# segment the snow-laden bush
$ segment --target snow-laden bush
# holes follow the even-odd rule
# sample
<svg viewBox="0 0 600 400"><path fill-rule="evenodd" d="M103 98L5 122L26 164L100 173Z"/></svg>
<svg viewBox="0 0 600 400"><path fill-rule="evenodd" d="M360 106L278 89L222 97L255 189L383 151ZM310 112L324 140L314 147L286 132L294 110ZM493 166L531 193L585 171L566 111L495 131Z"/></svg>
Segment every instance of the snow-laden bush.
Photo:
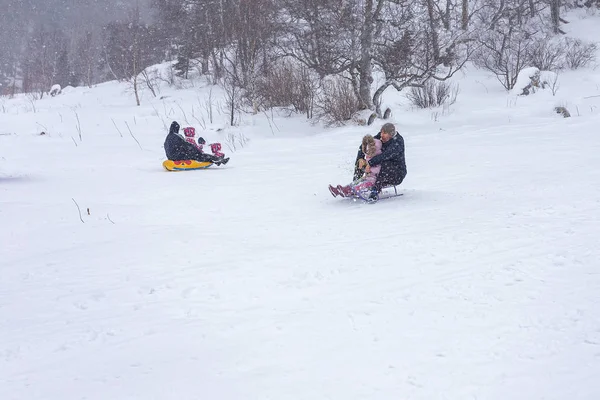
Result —
<svg viewBox="0 0 600 400"><path fill-rule="evenodd" d="M558 89L558 73L551 71L541 71L536 67L527 67L522 70L517 77L516 82L513 88L512 93L516 95L522 95L524 96L532 94L539 90L546 89L550 89L554 95Z"/></svg>
<svg viewBox="0 0 600 400"><path fill-rule="evenodd" d="M61 86L58 84L56 84L51 87L49 94L53 97L58 95L61 94L62 90Z"/></svg>

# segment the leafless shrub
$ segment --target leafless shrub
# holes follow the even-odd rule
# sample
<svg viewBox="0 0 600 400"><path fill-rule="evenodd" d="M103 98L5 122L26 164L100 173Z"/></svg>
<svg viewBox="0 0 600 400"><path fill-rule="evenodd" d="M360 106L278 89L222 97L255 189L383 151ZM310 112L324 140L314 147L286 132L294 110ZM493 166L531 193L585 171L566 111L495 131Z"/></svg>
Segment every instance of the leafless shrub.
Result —
<svg viewBox="0 0 600 400"><path fill-rule="evenodd" d="M210 123L213 124L214 111L214 102L213 98L212 87L209 91L208 95L205 99L204 103L199 104L204 108L204 109L207 113L208 118ZM198 99L200 103L200 99L198 98Z"/></svg>
<svg viewBox="0 0 600 400"><path fill-rule="evenodd" d="M558 91L560 87L559 81L559 77L558 73L554 73L547 83L548 83L548 87L549 86L553 96L555 96Z"/></svg>
<svg viewBox="0 0 600 400"><path fill-rule="evenodd" d="M180 110L183 116L184 120L187 125L190 125L190 123L188 119L184 109L180 104L180 103L176 101L175 103Z"/></svg>
<svg viewBox="0 0 600 400"><path fill-rule="evenodd" d="M161 121L163 125L164 129L167 129L167 125L165 120L161 114L159 112L154 105L153 103L152 106L152 107L156 116L161 119ZM114 119L113 122L114 124ZM122 138L122 133L121 136Z"/></svg>
<svg viewBox="0 0 600 400"><path fill-rule="evenodd" d="M459 92L458 86L449 83L445 81L428 80L422 87L412 87L406 96L413 105L422 109L438 107L446 104L451 105L455 102Z"/></svg>
<svg viewBox="0 0 600 400"><path fill-rule="evenodd" d="M244 148L249 141L249 139L242 133L235 133L231 132L226 135L225 139L225 143L231 152L235 152L239 149Z"/></svg>
<svg viewBox="0 0 600 400"><path fill-rule="evenodd" d="M495 30L489 31L478 39L480 46L477 51L473 54L473 61L476 66L494 74L498 80L506 90L512 90L517 81L518 75L530 62L530 48L535 41L533 34L521 26L517 26L507 25L504 30Z"/></svg>
<svg viewBox="0 0 600 400"><path fill-rule="evenodd" d="M351 119L353 114L359 109L359 103L351 84L346 80L340 77L335 77L323 82L322 89L318 101L318 116L319 120L323 120L327 126L339 126Z"/></svg>
<svg viewBox="0 0 600 400"><path fill-rule="evenodd" d="M191 79L175 79L174 86L177 89L190 89L195 87L195 80Z"/></svg>
<svg viewBox="0 0 600 400"><path fill-rule="evenodd" d="M40 93L38 92L28 92L26 96L32 108L32 112L35 113L37 112L36 105L36 101L40 99L41 97Z"/></svg>
<svg viewBox="0 0 600 400"><path fill-rule="evenodd" d="M227 77L224 79L224 83L223 87L225 91L225 103L223 107L225 111L229 117L229 122L231 126L236 126L239 122L239 114L242 97L242 89L237 85L232 77Z"/></svg>
<svg viewBox="0 0 600 400"><path fill-rule="evenodd" d="M579 39L565 38L566 46L566 51L564 55L566 66L571 69L576 69L586 67L592 64L596 60L595 53L598 48L598 45L594 43L586 43Z"/></svg>
<svg viewBox="0 0 600 400"><path fill-rule="evenodd" d="M198 117L196 114L196 110L193 104L191 106L191 110L192 118L197 121L200 126L202 129L206 129L206 123L202 109L199 109L199 113Z"/></svg>
<svg viewBox="0 0 600 400"><path fill-rule="evenodd" d="M293 107L295 112L307 114L307 118L312 118L313 114L315 100L319 84L317 79L311 75L309 69L304 66L297 66L290 62L282 62L271 69L267 75L260 79L257 83L257 94L263 101L264 106L268 108L279 107Z"/></svg>
<svg viewBox="0 0 600 400"><path fill-rule="evenodd" d="M565 66L564 55L566 51L566 45L564 41L561 41L553 43L546 38L541 38L533 43L530 48L530 55L531 65L542 71L549 71L562 70Z"/></svg>
<svg viewBox="0 0 600 400"><path fill-rule="evenodd" d="M160 78L160 74L156 69L152 69L146 68L141 73L142 78L144 82L147 87L152 93L153 97L157 97L157 94L160 90L159 82Z"/></svg>

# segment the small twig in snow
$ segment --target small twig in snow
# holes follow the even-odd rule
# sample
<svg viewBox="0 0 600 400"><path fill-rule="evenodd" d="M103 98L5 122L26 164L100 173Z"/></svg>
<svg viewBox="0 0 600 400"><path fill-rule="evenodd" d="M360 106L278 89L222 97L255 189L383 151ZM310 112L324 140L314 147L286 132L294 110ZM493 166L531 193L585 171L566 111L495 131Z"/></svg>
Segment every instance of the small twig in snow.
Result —
<svg viewBox="0 0 600 400"><path fill-rule="evenodd" d="M43 133L48 133L49 131L46 126L43 125L37 122L36 123L36 124L43 128Z"/></svg>
<svg viewBox="0 0 600 400"><path fill-rule="evenodd" d="M178 102L176 102L176 104L181 111L184 117L184 119L186 123L186 124L190 125L189 120L188 122L187 116L184 110Z"/></svg>
<svg viewBox="0 0 600 400"><path fill-rule="evenodd" d="M74 111L74 112L76 116L77 122L77 126L76 126L80 140L81 142L82 140L81 128L80 121L78 115L78 113Z"/></svg>
<svg viewBox="0 0 600 400"><path fill-rule="evenodd" d="M121 132L115 122L114 119L111 118L111 120L113 123L113 124L117 130L121 137L123 137L123 136Z"/></svg>
<svg viewBox="0 0 600 400"><path fill-rule="evenodd" d="M275 126L279 132L279 129L276 124L275 124L273 120L273 115L270 119L267 113L264 110L262 111L267 119L270 128L273 136L275 135L275 132L273 128L273 125L275 125Z"/></svg>
<svg viewBox="0 0 600 400"><path fill-rule="evenodd" d="M107 219L113 224L115 224L115 222L111 220L111 219L108 213L107 214Z"/></svg>
<svg viewBox="0 0 600 400"><path fill-rule="evenodd" d="M85 223L82 217L81 210L78 204L74 199L73 197L72 200L75 204L78 210L79 216L80 219L82 223Z"/></svg>
<svg viewBox="0 0 600 400"><path fill-rule="evenodd" d="M152 105L152 106L156 114L161 120L163 124L164 129L167 129L167 125L166 125L165 121L159 113L153 104Z"/></svg>
<svg viewBox="0 0 600 400"><path fill-rule="evenodd" d="M137 139L133 134L132 131L129 126L126 120L125 123L131 135L137 143L141 150L143 150L143 149L140 143Z"/></svg>

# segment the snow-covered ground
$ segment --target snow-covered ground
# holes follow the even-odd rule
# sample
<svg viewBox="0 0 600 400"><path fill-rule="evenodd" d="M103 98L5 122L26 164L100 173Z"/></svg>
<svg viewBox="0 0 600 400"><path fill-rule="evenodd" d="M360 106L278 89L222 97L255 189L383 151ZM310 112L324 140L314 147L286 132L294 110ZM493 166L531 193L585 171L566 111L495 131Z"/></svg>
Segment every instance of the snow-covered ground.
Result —
<svg viewBox="0 0 600 400"><path fill-rule="evenodd" d="M544 90L526 98L507 94L493 78L471 67L455 81L461 86L457 103L447 109L419 111L408 108L401 94L388 93L385 101L394 108L393 120L406 140L408 171L401 197L369 205L331 198L326 184L348 182L359 141L365 133L376 133L380 126L324 129L297 117L243 115L241 127L227 128L225 115L215 107L211 124L205 101L210 85L181 90L163 88L161 101L146 93L139 108L123 84L106 83L92 89L80 88L39 101L0 98L0 399L200 399L205 400L408 399L522 399L591 400L600 398L600 97L600 70L588 69L562 73L556 97ZM197 127L208 142L238 139L235 153L224 146L232 160L227 166L200 171L168 173L161 169L165 128L173 120ZM569 30L600 34L598 16L570 24ZM554 106L566 106L574 117L565 120L552 111ZM215 104L223 94L212 88Z"/></svg>

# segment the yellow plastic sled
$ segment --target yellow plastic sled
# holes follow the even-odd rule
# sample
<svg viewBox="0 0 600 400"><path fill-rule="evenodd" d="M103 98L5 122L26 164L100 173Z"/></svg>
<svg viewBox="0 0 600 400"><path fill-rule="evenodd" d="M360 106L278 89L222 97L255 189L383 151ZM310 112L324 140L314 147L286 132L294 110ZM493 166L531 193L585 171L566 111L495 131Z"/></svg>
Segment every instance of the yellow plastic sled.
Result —
<svg viewBox="0 0 600 400"><path fill-rule="evenodd" d="M183 160L177 161L169 160L165 160L162 164L164 168L168 171L183 171L190 170L205 169L209 167L214 163L210 162L201 162L193 160Z"/></svg>

